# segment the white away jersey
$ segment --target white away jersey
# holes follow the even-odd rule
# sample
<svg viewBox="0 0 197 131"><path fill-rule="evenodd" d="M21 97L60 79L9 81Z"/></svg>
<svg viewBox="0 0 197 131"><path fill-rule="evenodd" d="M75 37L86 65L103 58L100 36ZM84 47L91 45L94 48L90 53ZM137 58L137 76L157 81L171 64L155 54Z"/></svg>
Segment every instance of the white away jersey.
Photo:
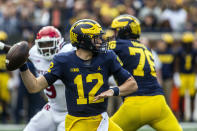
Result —
<svg viewBox="0 0 197 131"><path fill-rule="evenodd" d="M65 91L65 87L61 80L57 80L53 85L44 89L44 92L48 98L48 100L50 104L51 108L60 111L67 111L66 102ZM50 62L52 62L47 60L41 55L40 55L38 51L36 46L35 45L30 49L29 54L29 59L34 65L37 71L37 74L40 76L46 73L50 65ZM61 49L59 52L66 52L76 49L70 44L65 44Z"/></svg>

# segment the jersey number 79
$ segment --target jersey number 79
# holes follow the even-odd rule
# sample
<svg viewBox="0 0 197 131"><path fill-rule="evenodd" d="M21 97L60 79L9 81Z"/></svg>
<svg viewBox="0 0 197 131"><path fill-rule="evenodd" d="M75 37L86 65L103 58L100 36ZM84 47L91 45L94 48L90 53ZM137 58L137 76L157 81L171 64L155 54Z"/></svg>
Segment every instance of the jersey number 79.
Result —
<svg viewBox="0 0 197 131"><path fill-rule="evenodd" d="M133 70L133 75L138 76L144 76L144 69L143 71L145 64L145 63L146 58L148 62L150 67L151 72L149 73L153 76L156 77L155 65L153 59L154 61L154 59L151 52L149 50L141 48L133 47L129 47L130 56L131 55L136 55L136 53L139 53L140 55L139 63L136 69Z"/></svg>

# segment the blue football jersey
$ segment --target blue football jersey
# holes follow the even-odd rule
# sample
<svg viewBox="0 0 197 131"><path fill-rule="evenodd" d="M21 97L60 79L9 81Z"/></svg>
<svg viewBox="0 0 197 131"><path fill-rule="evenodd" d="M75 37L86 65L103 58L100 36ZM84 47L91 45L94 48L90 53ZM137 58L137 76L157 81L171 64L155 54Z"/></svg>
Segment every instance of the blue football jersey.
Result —
<svg viewBox="0 0 197 131"><path fill-rule="evenodd" d="M186 49L180 48L177 53L176 57L179 59L179 63L178 63L180 67L179 66L180 72L181 73L187 73L185 74L190 73L194 73L195 65L196 61L195 63L196 59L196 54L194 50L193 49L189 52L188 53L184 50Z"/></svg>
<svg viewBox="0 0 197 131"><path fill-rule="evenodd" d="M173 77L174 66L174 62L175 58L174 55L175 55L173 51L169 48L167 50L163 51L157 51L160 62L161 60L162 66L161 70L162 72L162 79L165 80Z"/></svg>
<svg viewBox="0 0 197 131"><path fill-rule="evenodd" d="M137 82L138 86L138 90L135 92L129 95L130 96L149 96L154 95L163 94L163 93L162 89L157 80L156 75L154 60L150 49L146 47L138 41L134 41L118 39L119 40L109 42L109 48L115 51L115 52L119 57L123 63L123 67L131 73L134 77Z"/></svg>
<svg viewBox="0 0 197 131"><path fill-rule="evenodd" d="M113 51L109 51L106 53L102 53L95 56L90 60L86 61L81 59L76 55L75 51L71 51L73 52L60 53L54 57L54 59L51 64L47 74L44 75L47 81L50 85L58 79L62 80L66 87L66 96L68 112L70 115L82 117L85 116L94 116L106 111L107 105L107 99L103 99L93 102L95 96L109 89L108 83L108 79L111 74L115 75L120 83L122 83L128 79L132 75L122 67L117 56Z"/></svg>

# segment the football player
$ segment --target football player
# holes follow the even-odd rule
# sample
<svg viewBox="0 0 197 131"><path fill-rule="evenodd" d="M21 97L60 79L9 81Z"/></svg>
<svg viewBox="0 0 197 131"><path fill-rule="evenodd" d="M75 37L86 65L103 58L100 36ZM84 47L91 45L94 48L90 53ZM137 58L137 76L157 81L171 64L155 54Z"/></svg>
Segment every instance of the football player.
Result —
<svg viewBox="0 0 197 131"><path fill-rule="evenodd" d="M182 46L178 51L175 58L175 65L174 82L179 89L180 99L179 105L180 109L180 120L182 121L184 120L189 121L193 121L194 100L195 96L195 80L196 62L196 51L192 48L194 40L194 37L192 33L190 32L184 32L181 40ZM185 104L185 108L184 110L184 106Z"/></svg>
<svg viewBox="0 0 197 131"><path fill-rule="evenodd" d="M10 71L9 73L6 69L5 60L6 62L6 53L5 51L0 49L0 111L1 109L0 114L0 116L3 123L6 123L7 121L8 113L8 109L10 102L11 98L9 89L8 88L9 81L11 76ZM2 31L0 31L0 42L6 42L8 37L6 32Z"/></svg>
<svg viewBox="0 0 197 131"><path fill-rule="evenodd" d="M64 131L65 129L65 116L67 112L66 102L65 91L65 87L63 83L59 80L44 89L44 93L45 93L48 99L48 103L45 105L43 109L34 116L27 125L24 131L57 131ZM71 44L65 44L60 32L58 29L52 26L46 26L42 28L41 28L37 34L35 42L35 45L30 49L29 54L29 59L34 65L37 71L37 74L40 76L47 72L51 62L54 55L60 52L65 52L69 51L74 50ZM34 93L35 93L30 90L28 91ZM38 92L42 90L40 90L35 91Z"/></svg>
<svg viewBox="0 0 197 131"><path fill-rule="evenodd" d="M134 77L138 85L138 90L123 97L124 101L117 112L112 116L111 120L117 124L125 131L135 131L144 125L148 124L153 128L157 130L170 131L174 130L178 131L182 130L178 122L168 106L163 95L162 87L159 84L157 80L156 75L154 60L151 50L140 42L138 39L140 37L141 31L140 23L137 18L130 15L124 14L126 15L121 15L117 17L112 21L111 28L114 29L115 33L116 40L109 42L109 48L115 51L123 63L123 67L129 71Z"/></svg>
<svg viewBox="0 0 197 131"><path fill-rule="evenodd" d="M129 72L122 68L121 62L118 58L113 51L107 51L104 43L101 38L103 33L102 27L96 21L89 19L82 19L73 24L70 30L70 38L72 45L76 47L78 50L65 53L60 53L54 57L49 69L47 73L42 76L35 78L28 69L25 63L20 69L22 78L26 86L32 92L36 92L49 86L53 84L56 80L60 79L65 84L66 88L66 96L68 112L65 123L66 127L66 131L122 131L114 122L108 120L108 116L106 112L107 104L107 97L112 96L123 96L133 92L137 90L137 86L136 82ZM115 76L121 85L120 86L109 89L108 83L108 79L111 74Z"/></svg>
<svg viewBox="0 0 197 131"><path fill-rule="evenodd" d="M161 60L162 65L161 69L162 79L163 80L162 85L164 91L164 95L169 106L170 106L170 100L173 84L173 80L174 64L174 54L175 56L173 49L172 51L172 46L174 42L174 39L172 35L167 33L166 34L162 34L161 39L157 44L157 51L159 58L160 62Z"/></svg>

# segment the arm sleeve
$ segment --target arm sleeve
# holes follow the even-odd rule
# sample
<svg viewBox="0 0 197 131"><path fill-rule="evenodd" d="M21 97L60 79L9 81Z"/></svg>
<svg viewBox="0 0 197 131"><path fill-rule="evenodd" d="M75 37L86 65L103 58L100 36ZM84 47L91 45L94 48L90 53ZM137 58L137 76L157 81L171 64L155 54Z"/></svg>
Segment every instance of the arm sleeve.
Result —
<svg viewBox="0 0 197 131"><path fill-rule="evenodd" d="M122 68L123 64L121 60L119 58L115 53L114 51L110 51L110 55L109 53L110 57L110 70L112 74L117 71L121 68Z"/></svg>
<svg viewBox="0 0 197 131"><path fill-rule="evenodd" d="M49 86L53 84L57 79L61 79L62 73L61 68L61 64L58 60L57 57L54 57L53 61L52 61L48 70L48 74L47 72L44 76L45 77L47 81Z"/></svg>
<svg viewBox="0 0 197 131"><path fill-rule="evenodd" d="M50 73L45 73L47 74L44 74L45 79L46 79L49 86L50 86L59 78L54 75Z"/></svg>
<svg viewBox="0 0 197 131"><path fill-rule="evenodd" d="M123 63L122 62L117 55L113 52L112 53L112 62L110 67L111 71L115 78L118 83L118 85L120 85L124 83L128 78L132 76L129 72L122 67Z"/></svg>
<svg viewBox="0 0 197 131"><path fill-rule="evenodd" d="M34 64L30 61L28 61L27 64L32 74L37 77L39 75L36 74L36 70Z"/></svg>
<svg viewBox="0 0 197 131"><path fill-rule="evenodd" d="M115 71L114 76L118 84L119 85L123 84L128 78L132 76L128 71L123 68L120 68L116 73Z"/></svg>

